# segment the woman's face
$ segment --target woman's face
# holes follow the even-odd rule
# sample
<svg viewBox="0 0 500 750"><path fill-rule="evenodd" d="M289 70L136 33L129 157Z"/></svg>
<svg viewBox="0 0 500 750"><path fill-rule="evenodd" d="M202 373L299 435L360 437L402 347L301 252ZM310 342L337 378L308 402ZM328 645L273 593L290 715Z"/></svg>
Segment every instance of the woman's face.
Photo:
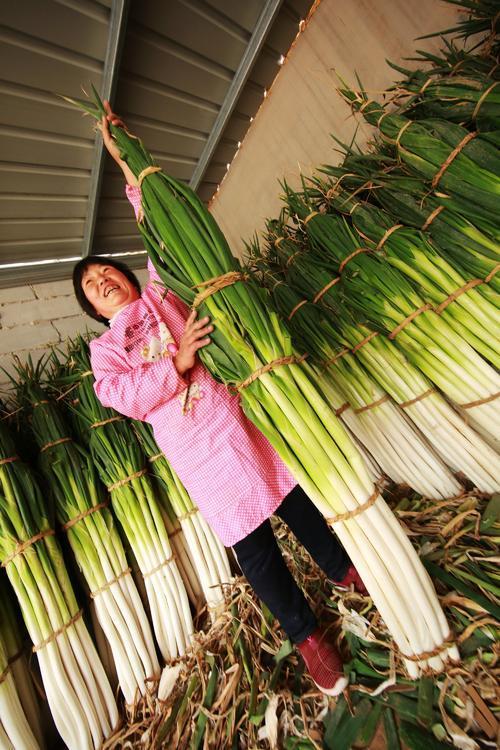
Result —
<svg viewBox="0 0 500 750"><path fill-rule="evenodd" d="M93 264L88 266L84 272L81 283L83 291L87 299L93 306L97 313L108 319L129 303L140 298L140 294L134 286L121 271L105 264Z"/></svg>

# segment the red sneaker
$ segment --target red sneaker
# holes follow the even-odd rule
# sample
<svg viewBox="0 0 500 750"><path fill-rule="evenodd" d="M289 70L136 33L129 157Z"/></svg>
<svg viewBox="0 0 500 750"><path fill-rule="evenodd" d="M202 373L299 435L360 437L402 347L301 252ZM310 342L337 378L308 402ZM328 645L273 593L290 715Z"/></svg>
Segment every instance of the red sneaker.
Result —
<svg viewBox="0 0 500 750"><path fill-rule="evenodd" d="M317 686L322 692L330 696L335 696L341 693L346 687L348 683L348 678L344 676L340 656L336 648L326 640L325 634L318 628L297 646L304 660L310 675Z"/></svg>
<svg viewBox="0 0 500 750"><path fill-rule="evenodd" d="M363 595L368 595L368 591L355 567L352 563L348 569L346 574L341 581L333 581L333 585L337 588L344 590L348 590L353 583L354 587L354 590Z"/></svg>

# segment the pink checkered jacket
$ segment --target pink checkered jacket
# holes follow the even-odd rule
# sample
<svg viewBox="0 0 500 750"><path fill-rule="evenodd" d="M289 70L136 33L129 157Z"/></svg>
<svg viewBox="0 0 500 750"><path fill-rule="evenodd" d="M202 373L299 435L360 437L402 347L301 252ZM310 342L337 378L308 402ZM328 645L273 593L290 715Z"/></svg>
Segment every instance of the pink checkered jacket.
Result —
<svg viewBox="0 0 500 750"><path fill-rule="evenodd" d="M95 376L95 391L102 404L116 409L120 414L151 423L158 444L207 521L226 546L231 546L246 536L270 516L297 482L266 438L245 416L240 405L240 397L231 395L225 386L217 382L199 360L189 373L189 382L178 374L172 359L184 328L190 309L170 290L166 291L149 261L150 278L139 299L129 304L113 319L111 328L90 343L92 369ZM128 187L127 194L136 209L140 200L140 189Z"/></svg>

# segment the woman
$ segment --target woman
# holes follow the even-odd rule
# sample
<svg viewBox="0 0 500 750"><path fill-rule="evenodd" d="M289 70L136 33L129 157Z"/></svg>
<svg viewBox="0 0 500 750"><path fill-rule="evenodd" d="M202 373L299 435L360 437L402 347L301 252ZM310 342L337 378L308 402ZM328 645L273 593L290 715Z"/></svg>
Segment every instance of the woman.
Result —
<svg viewBox="0 0 500 750"><path fill-rule="evenodd" d="M367 591L336 537L331 532L318 510L304 493L263 434L245 417L237 397L215 380L197 357L197 350L209 344L212 328L208 316L198 321L196 311L190 311L181 300L163 286L149 261L150 279L143 292L131 271L121 264L98 256L89 256L75 266L73 278L76 295L85 312L109 326L109 330L90 343L96 394L104 406L110 406L126 416L151 423L156 440L209 524L227 547L232 545L242 570L260 598L266 603L303 656L311 676L322 692L336 696L347 684L338 652L326 639L302 593L284 563L268 518L273 514L280 516L334 583L346 588L352 584L360 593ZM104 144L125 175L127 196L139 214L141 195L136 179L121 157L108 125L124 126L106 103L107 116L101 120Z"/></svg>

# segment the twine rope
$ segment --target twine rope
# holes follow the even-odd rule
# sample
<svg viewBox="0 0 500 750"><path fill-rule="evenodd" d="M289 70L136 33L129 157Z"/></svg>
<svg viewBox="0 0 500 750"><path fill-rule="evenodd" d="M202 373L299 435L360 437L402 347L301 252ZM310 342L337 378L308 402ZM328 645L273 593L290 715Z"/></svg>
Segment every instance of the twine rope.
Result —
<svg viewBox="0 0 500 750"><path fill-rule="evenodd" d="M41 405L49 404L49 400L44 399L42 400L41 400L32 404L32 408L36 408Z"/></svg>
<svg viewBox="0 0 500 750"><path fill-rule="evenodd" d="M275 246L279 246L280 243L285 240L285 237L283 236L279 236L281 237L277 237L274 241L274 244Z"/></svg>
<svg viewBox="0 0 500 750"><path fill-rule="evenodd" d="M377 400L362 407L356 408L353 409L354 413L359 414L372 409L384 403L389 400L390 396L386 394Z"/></svg>
<svg viewBox="0 0 500 750"><path fill-rule="evenodd" d="M32 649L33 653L35 653L50 644L52 641L56 639L72 626L76 623L83 613L81 608L70 620L60 627L60 628L53 632L45 639L38 644L34 645Z"/></svg>
<svg viewBox="0 0 500 750"><path fill-rule="evenodd" d="M312 300L312 303L315 304L322 298L327 291L337 283L340 281L340 277L336 277L327 284L316 294Z"/></svg>
<svg viewBox="0 0 500 750"><path fill-rule="evenodd" d="M366 99L362 105L360 106L358 111L361 113L362 113L367 106L372 103L378 103L373 100L369 99ZM358 95L357 98L358 102L360 99L360 98Z"/></svg>
<svg viewBox="0 0 500 750"><path fill-rule="evenodd" d="M222 289L239 281L245 281L249 278L248 274L235 271L231 271L216 277L214 277L198 284L194 285L193 289L195 288L206 287L196 295L192 303L192 309L196 309L205 299Z"/></svg>
<svg viewBox="0 0 500 750"><path fill-rule="evenodd" d="M348 348L344 348L334 356L327 360L323 363L323 367L325 368L332 364L333 364L339 359L349 353L350 351Z"/></svg>
<svg viewBox="0 0 500 750"><path fill-rule="evenodd" d="M288 321L290 321L297 311L304 305L309 301L305 299L295 305L293 309L291 311L287 318Z"/></svg>
<svg viewBox="0 0 500 750"><path fill-rule="evenodd" d="M451 152L434 177L431 184L433 189L435 189L440 181L443 175L458 155L469 142L479 134L476 132L472 132L467 134Z"/></svg>
<svg viewBox="0 0 500 750"><path fill-rule="evenodd" d="M122 416L114 416L104 420L96 422L90 425L91 430L92 429L96 429L97 428L116 421L120 421L124 419L124 417Z"/></svg>
<svg viewBox="0 0 500 750"><path fill-rule="evenodd" d="M428 303L415 310L402 321L392 332L388 334L388 339L392 340L409 324L419 315L422 313L432 309L432 305Z"/></svg>
<svg viewBox="0 0 500 750"><path fill-rule="evenodd" d="M52 529L46 529L48 530L41 531L29 539L18 544L10 555L8 555L2 563L2 567L6 567L14 558L20 554L22 554L31 546L37 542L49 536L55 535L55 531Z"/></svg>
<svg viewBox="0 0 500 750"><path fill-rule="evenodd" d="M472 279L465 284L461 287L450 294L439 306L435 308L435 312L439 315L443 312L450 303L457 299L460 295L481 284L484 283L482 279Z"/></svg>
<svg viewBox="0 0 500 750"><path fill-rule="evenodd" d="M348 262L358 255L363 253L367 253L372 252L370 248L359 247L345 258L342 261L339 266L339 273L342 273L344 269Z"/></svg>
<svg viewBox="0 0 500 750"><path fill-rule="evenodd" d="M335 416L340 417L345 411L351 407L351 404L348 402L343 403L338 409L335 410Z"/></svg>
<svg viewBox="0 0 500 750"><path fill-rule="evenodd" d="M294 260L296 256L300 254L302 252L301 250L297 250L287 259L286 266L288 268Z"/></svg>
<svg viewBox="0 0 500 750"><path fill-rule="evenodd" d="M164 457L164 455L161 451L160 453L155 454L152 456L148 457L148 461L151 463L153 463L160 459L160 458Z"/></svg>
<svg viewBox="0 0 500 750"><path fill-rule="evenodd" d="M85 518L90 515L108 506L108 501L104 501L100 503L87 509L79 514L73 518L69 520L62 525L62 530L66 531Z"/></svg>
<svg viewBox="0 0 500 750"><path fill-rule="evenodd" d="M80 378L88 377L94 374L92 370L87 370L81 374Z"/></svg>
<svg viewBox="0 0 500 750"><path fill-rule="evenodd" d="M421 652L417 654L408 655L403 652L399 649L398 650L402 657L407 660L417 662L427 660L438 655L452 646L455 645L455 641L450 631L443 643L431 650Z"/></svg>
<svg viewBox="0 0 500 750"><path fill-rule="evenodd" d="M56 440L48 443L44 445L40 448L40 453L41 453L51 448L64 443L71 442L72 442L72 438L70 437L63 437L61 438Z"/></svg>
<svg viewBox="0 0 500 750"><path fill-rule="evenodd" d="M117 575L113 578L109 580L99 588L89 593L90 599L95 599L98 595L102 593L108 589L113 585L118 582L124 577L130 573L132 568L128 567L123 570Z"/></svg>
<svg viewBox="0 0 500 750"><path fill-rule="evenodd" d="M379 118L378 118L376 126L379 130L382 122L385 117L391 113L387 111L383 111L383 112Z"/></svg>
<svg viewBox="0 0 500 750"><path fill-rule="evenodd" d="M238 393L240 391L247 387L262 375L280 366L292 364L299 364L307 358L307 353L298 357L293 355L278 358L262 366L256 370L244 380L238 384L233 386Z"/></svg>
<svg viewBox="0 0 500 750"><path fill-rule="evenodd" d="M499 262L485 278L484 281L485 283L489 283L491 280L496 274L500 269L500 264Z"/></svg>
<svg viewBox="0 0 500 750"><path fill-rule="evenodd" d="M11 665L9 662L6 667L4 669L0 674L0 684L1 684L6 680L8 676L11 671Z"/></svg>
<svg viewBox="0 0 500 750"><path fill-rule="evenodd" d="M482 105L490 93L494 88L500 84L500 81L496 81L488 87L483 93L477 102L471 117L472 121L476 119L480 109Z"/></svg>
<svg viewBox="0 0 500 750"><path fill-rule="evenodd" d="M394 232L398 229L404 226L405 225L399 224L395 224L386 231L380 240L376 247L376 251L380 251L387 240L392 234Z"/></svg>
<svg viewBox="0 0 500 750"><path fill-rule="evenodd" d="M434 209L429 215L422 226L422 231L425 231L439 214L443 211L445 207L442 205Z"/></svg>
<svg viewBox="0 0 500 750"><path fill-rule="evenodd" d="M137 471L129 476L122 479L118 481L107 487L108 491L110 492L125 485L130 482L134 479L141 477L147 473L147 469L145 468Z"/></svg>
<svg viewBox="0 0 500 750"><path fill-rule="evenodd" d="M320 212L316 211L312 211L303 221L304 225L306 225L314 216L319 215Z"/></svg>
<svg viewBox="0 0 500 750"><path fill-rule="evenodd" d="M434 81L433 80L430 76L425 82L421 88L417 93L417 95L422 95L430 84Z"/></svg>
<svg viewBox="0 0 500 750"><path fill-rule="evenodd" d="M378 486L370 496L366 502L359 506L355 509L341 514L338 514L332 517L326 518L326 522L332 525L339 522L343 522L351 519L364 512L372 506L380 496L380 492Z"/></svg>
<svg viewBox="0 0 500 750"><path fill-rule="evenodd" d="M181 516L177 516L177 520L180 522L184 521L191 517L191 516L196 514L200 510L195 506L190 510L185 513L180 515Z"/></svg>
<svg viewBox="0 0 500 750"><path fill-rule="evenodd" d="M409 126L413 124L415 122L412 120L408 120L401 128L395 140L395 145L399 148L400 144L400 140L402 136Z"/></svg>
<svg viewBox="0 0 500 750"><path fill-rule="evenodd" d="M461 408L465 409L469 409L478 406L491 402L500 396L500 391L499 391L489 396L475 401L464 404L460 404Z"/></svg>
<svg viewBox="0 0 500 750"><path fill-rule="evenodd" d="M7 457L2 459L0 459L0 466L3 465L13 462L17 460L20 460L19 456L16 455L16 456Z"/></svg>
<svg viewBox="0 0 500 750"><path fill-rule="evenodd" d="M378 335L378 332L374 331L367 336L367 337L357 344L352 348L351 352L354 353L367 343L372 339Z"/></svg>
<svg viewBox="0 0 500 750"><path fill-rule="evenodd" d="M425 391L416 397L412 399L402 402L397 405L402 408L406 408L422 400L427 397L436 392L434 388L430 388Z"/></svg>
<svg viewBox="0 0 500 750"><path fill-rule="evenodd" d="M170 564L175 561L175 557L172 553L171 555L156 566L151 570L143 574L144 579L153 575L159 571L164 567Z"/></svg>
<svg viewBox="0 0 500 750"><path fill-rule="evenodd" d="M138 182L138 187L141 187L142 185L143 180L148 176L157 172L162 171L160 167L154 166L149 166L141 171L137 178Z"/></svg>

